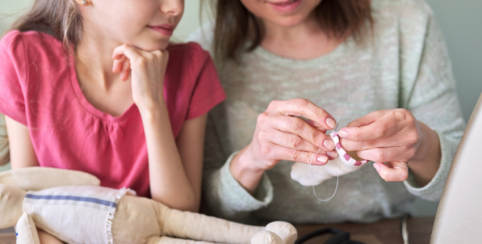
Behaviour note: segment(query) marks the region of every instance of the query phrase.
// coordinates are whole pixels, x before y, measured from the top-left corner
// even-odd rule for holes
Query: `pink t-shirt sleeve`
[[[206,113],[219,103],[226,99],[226,95],[220,83],[219,78],[217,74],[216,69],[212,60],[207,52],[203,50],[196,44],[196,51],[201,59],[204,63],[197,79],[190,102],[187,114],[186,116],[186,120],[192,119],[200,116]]]
[[[26,86],[25,82],[26,80],[25,56],[22,38],[18,31],[12,31],[5,35],[0,42],[0,112],[18,122],[27,125],[25,102],[25,94],[24,90]]]

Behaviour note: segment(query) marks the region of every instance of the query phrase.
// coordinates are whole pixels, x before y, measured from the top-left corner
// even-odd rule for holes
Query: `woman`
[[[272,0],[268,1],[248,0],[218,0],[215,25],[206,27],[190,37],[214,53],[219,74],[228,96],[227,100],[210,112],[206,137],[204,202],[208,213],[236,220],[251,218],[258,220],[282,219],[296,223],[319,223],[348,221],[367,222],[398,216],[410,210],[415,195],[430,200],[439,200],[453,157],[464,129],[464,125],[455,91],[455,83],[443,38],[429,7],[423,0]],[[342,146],[349,151],[356,151],[358,156],[375,162],[374,168],[366,166],[353,173],[340,177],[338,191],[333,199],[327,202],[318,201],[313,195],[311,187],[304,187],[290,178],[291,161],[324,165],[328,158],[336,157],[333,143],[325,133],[335,127],[334,115],[338,118],[345,110],[340,132]],[[316,187],[317,195],[328,198],[334,191],[337,179],[333,178]],[[305,124],[300,115],[315,122]]]

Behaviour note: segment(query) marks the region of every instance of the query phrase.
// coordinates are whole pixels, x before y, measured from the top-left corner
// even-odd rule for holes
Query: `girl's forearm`
[[[250,157],[249,150],[249,146],[247,146],[238,153],[233,159],[231,163],[230,168],[231,173],[235,179],[240,185],[252,195],[254,195],[255,192],[263,175],[264,170],[260,169],[253,169],[252,167],[248,167],[255,161]]]
[[[426,125],[424,123],[418,122],[419,123],[423,138],[418,151],[414,158],[407,163],[414,176],[415,181],[421,186],[427,185],[434,177],[438,170],[440,166],[441,156],[441,152],[440,141],[438,136],[436,132]]]
[[[167,206],[181,210],[190,211],[198,211],[199,199],[196,199],[193,188],[190,184],[181,160],[174,138],[170,123],[167,107],[163,100],[159,105],[148,109],[140,110],[146,138],[149,164],[150,190],[153,199],[167,205]]]

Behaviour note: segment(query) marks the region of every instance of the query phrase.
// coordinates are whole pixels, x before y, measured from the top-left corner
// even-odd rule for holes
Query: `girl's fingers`
[[[127,60],[125,61],[124,62],[122,67],[121,80],[124,81],[125,81],[129,79],[131,69],[130,66],[130,62],[131,61]]]
[[[399,182],[407,180],[408,176],[408,168],[407,163],[403,162],[392,162],[390,163],[376,163],[373,165],[382,179],[389,182]]]
[[[122,68],[123,64],[127,59],[128,58],[124,55],[123,55],[119,56],[119,58],[115,59],[114,60],[113,71],[114,73],[118,73],[122,72]]]
[[[404,128],[407,124],[414,121],[408,117],[414,118],[409,111],[410,117],[406,112],[402,112],[400,108],[396,110],[393,110],[385,115],[374,122],[368,125],[360,127],[347,127],[340,130],[338,134],[341,138],[358,141],[366,141],[375,140],[389,136],[390,136]]]
[[[305,140],[309,142],[314,146],[322,149],[326,151],[331,151],[335,149],[335,145],[331,137],[327,135],[323,132],[314,128],[301,119],[299,118],[287,116],[275,116],[274,118],[270,117],[265,119],[261,118],[261,123],[265,122],[274,129],[296,135]]]
[[[138,51],[126,44],[124,44],[114,49],[113,56],[114,59],[119,59],[121,54],[127,57],[131,62],[132,63],[139,59],[141,56],[138,52]]]
[[[274,101],[269,104],[268,110],[275,111],[280,114],[284,115],[295,116],[303,116],[308,119],[314,121],[318,125],[326,130],[330,130],[336,128],[336,122],[334,118],[327,112],[306,99],[292,99],[285,101]]]

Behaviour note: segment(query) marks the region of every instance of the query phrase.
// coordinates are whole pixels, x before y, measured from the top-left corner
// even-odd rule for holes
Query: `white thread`
[[[316,185],[311,186],[313,187],[313,192],[315,197],[320,201],[328,201],[332,199],[335,195],[336,194],[339,182],[339,175],[337,175],[337,180],[335,190],[333,194],[330,198],[326,199],[321,199],[316,195],[315,186]],[[342,120],[346,111],[347,110],[344,110],[342,115],[340,119],[337,124],[333,130],[336,131]],[[311,160],[309,165],[310,171],[310,173],[312,177],[316,180],[316,178],[313,174],[311,166],[312,164]],[[317,153],[318,154],[320,153],[321,149],[322,148],[320,148]]]
[[[315,187],[313,184],[312,188],[313,186],[313,192],[315,197],[320,201],[328,201],[332,199],[335,195],[337,191],[339,180],[339,175],[337,175],[337,179],[336,186],[335,190],[333,194],[330,198],[326,199],[320,199],[316,194]],[[310,169],[310,173],[315,180],[316,178],[313,174],[311,166],[312,165],[310,161],[309,167]],[[319,149],[317,153],[318,155],[321,149]]]

